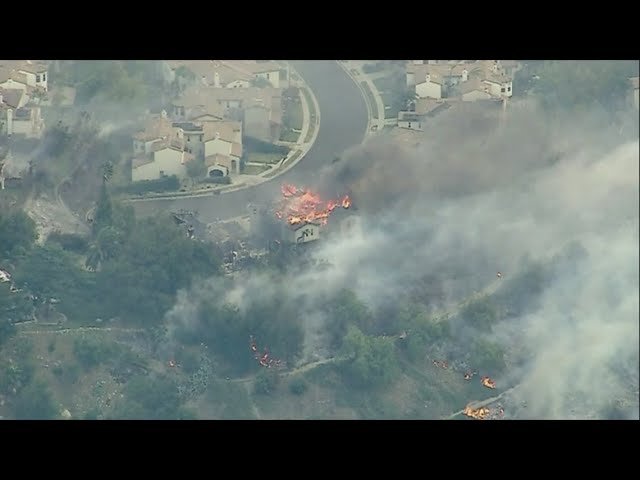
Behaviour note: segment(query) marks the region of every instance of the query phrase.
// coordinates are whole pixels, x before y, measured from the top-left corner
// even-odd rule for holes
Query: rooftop
[[[169,136],[175,136],[177,130],[172,126],[172,122],[167,118],[161,115],[150,117],[145,123],[144,130],[136,133],[132,136],[135,140],[144,141],[148,141]]]
[[[637,77],[633,77],[629,78],[629,80],[634,90],[635,89],[639,89],[639,81],[640,77],[636,76]]]
[[[426,98],[416,100],[415,109],[415,113],[421,115],[425,115],[430,116],[450,107],[449,103],[444,101]]]
[[[0,95],[2,98],[2,103],[3,103],[12,108],[15,109],[17,108],[24,95],[24,90],[20,89],[6,89],[0,88]]]

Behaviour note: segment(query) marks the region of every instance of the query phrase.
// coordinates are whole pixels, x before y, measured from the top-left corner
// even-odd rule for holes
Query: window
[[[187,141],[190,142],[191,138],[191,136],[187,136]]]
[[[501,89],[501,93],[505,93],[505,87],[502,87]]]
[[[42,80],[43,82],[46,81],[46,73],[43,73],[42,76]]]
[[[203,141],[203,135],[200,135],[199,137],[199,141]]]
[[[161,169],[159,173],[160,177],[164,177],[165,176],[165,172],[162,170]]]
[[[411,122],[408,122],[408,128],[411,128],[412,125]]]
[[[36,82],[40,83],[39,82],[41,81],[41,77],[40,74],[37,74],[36,77]]]
[[[508,92],[511,92],[512,89],[510,85],[507,89]]]

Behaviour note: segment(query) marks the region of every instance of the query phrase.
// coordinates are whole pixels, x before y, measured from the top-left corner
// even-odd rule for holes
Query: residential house
[[[282,97],[282,90],[278,88],[259,88],[253,87],[232,89],[226,88],[194,87],[186,90],[183,96],[173,102],[174,108],[174,119],[179,120],[184,120],[196,122],[229,120],[242,121],[245,135],[272,142],[279,138],[283,120]]]
[[[431,118],[449,108],[451,104],[445,101],[426,98],[417,100],[416,101],[413,111],[409,111],[399,112],[398,121],[398,127],[405,129],[420,131],[424,130],[425,123]]]
[[[511,65],[511,61],[489,60],[482,60],[473,65],[470,75],[480,79],[489,86],[489,92],[492,96],[506,98],[512,97],[512,76],[507,75],[504,71],[517,71],[515,66],[503,69],[505,62],[507,66]]]
[[[23,135],[27,137],[36,138],[40,137],[44,129],[44,124],[39,107],[28,105],[29,97],[24,89],[12,89],[0,88],[0,133],[10,136],[15,135]]]
[[[23,61],[17,60],[0,60],[0,87],[11,88],[16,88],[14,84],[18,83],[26,87],[41,88],[45,93],[48,89],[48,66],[42,62],[36,62],[28,60]]]
[[[468,81],[469,71],[469,65],[465,64],[436,65],[426,64],[421,65],[411,65],[407,67],[407,85],[415,84],[416,95],[420,98],[429,98],[438,99],[449,96],[453,88],[460,83]],[[425,81],[421,82],[422,77]]]
[[[247,88],[251,86],[251,82],[254,77],[252,74],[243,72],[231,67],[222,61],[216,60],[172,60],[164,62],[172,73],[171,80],[175,79],[175,73],[178,68],[184,67],[193,73],[196,78],[196,85],[218,88]],[[182,84],[183,89],[190,85]]]
[[[518,71],[522,69],[523,65],[519,61],[513,60],[498,60],[498,66],[500,73],[512,79]]]
[[[240,173],[242,155],[243,157],[242,131],[237,122],[211,122],[203,124],[204,130],[204,158],[205,164],[208,168],[207,173],[210,176],[224,176],[230,174],[236,174]]]
[[[416,95],[419,98],[426,98],[439,99],[443,98],[443,90],[444,82],[443,78],[436,74],[427,73],[425,76],[425,81],[415,85]]]
[[[207,120],[219,121],[224,119],[226,110],[214,96],[212,93],[214,89],[204,87],[190,87],[178,98],[172,101],[172,116],[175,121],[191,121],[197,119],[200,121],[209,121]],[[223,89],[215,89],[216,90],[225,90]]]
[[[198,161],[205,161],[205,143],[213,138],[215,132],[221,129],[227,133],[231,128],[233,142],[242,144],[242,125],[240,122],[226,121],[208,121],[206,122],[175,122],[172,124],[174,128],[178,128],[182,130],[185,141],[185,150],[189,153],[193,154]]]
[[[459,86],[459,91],[462,101],[473,101],[489,99],[491,98],[490,86],[479,78],[475,77],[463,83]]]
[[[134,155],[147,155],[155,151],[154,144],[158,143],[173,137],[180,138],[182,134],[179,129],[174,128],[171,121],[164,110],[160,115],[151,117],[147,120],[143,130],[136,132],[133,136],[133,147]]]
[[[631,77],[629,80],[630,83],[632,88],[633,104],[638,111],[639,107],[639,77],[637,76],[635,77]]]
[[[260,97],[255,97],[248,100],[244,109],[244,127],[246,135],[268,142],[276,142],[280,137],[283,120],[283,113],[281,93],[279,89],[273,89],[271,93],[268,92]]]
[[[282,69],[278,63],[271,61],[241,60],[231,60],[229,61],[219,61],[220,63],[229,67],[239,73],[250,76],[251,78],[267,80],[273,88],[280,88],[280,72]]]
[[[184,150],[184,139],[178,136],[155,142],[151,145],[151,153],[139,153],[132,161],[132,181],[153,180],[168,176],[175,175],[179,178],[186,178],[186,164],[195,158],[190,154]]]
[[[311,242],[320,239],[320,231],[321,227],[320,223],[307,221],[295,224],[289,224],[288,222],[283,225],[283,239],[286,243],[295,244]]]

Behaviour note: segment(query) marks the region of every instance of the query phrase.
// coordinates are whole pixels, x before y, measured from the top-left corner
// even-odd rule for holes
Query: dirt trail
[[[144,329],[117,327],[77,327],[73,328],[50,329],[40,330],[27,330],[25,329],[18,332],[18,335],[26,335],[49,334],[55,333],[57,334],[76,333],[80,333],[88,331],[122,332],[144,332]]]

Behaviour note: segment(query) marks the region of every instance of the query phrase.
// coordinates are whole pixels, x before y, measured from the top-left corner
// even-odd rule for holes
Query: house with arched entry
[[[212,122],[204,125],[204,157],[207,168],[207,175],[211,177],[225,176],[231,174],[239,174],[241,169],[241,160],[243,153],[241,126],[236,122]]]

